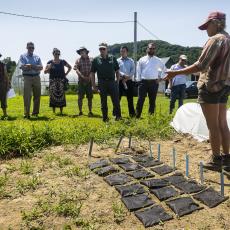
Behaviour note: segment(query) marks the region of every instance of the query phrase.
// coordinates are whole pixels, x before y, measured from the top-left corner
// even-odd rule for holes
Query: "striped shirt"
[[[198,83],[198,88],[201,88],[205,84],[208,91],[213,92],[218,92],[226,85],[230,86],[230,38],[229,33],[223,32],[215,35],[210,38],[205,45],[201,54],[198,60],[195,64],[201,72],[200,77]]]

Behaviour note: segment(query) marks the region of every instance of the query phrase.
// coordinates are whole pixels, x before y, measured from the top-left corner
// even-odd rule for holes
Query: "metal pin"
[[[149,141],[150,154],[151,159],[153,157],[152,146],[151,142]]]
[[[173,160],[172,158],[173,162],[172,161],[173,164],[173,168],[175,171],[176,165],[176,151],[174,147],[173,150],[172,154]]]
[[[92,155],[92,151],[94,140],[93,136],[90,141],[89,152],[88,154],[90,158]]]
[[[158,161],[162,160],[161,159],[161,146],[162,145],[158,144]]]
[[[130,133],[129,140],[129,148],[131,148],[132,144],[132,135]]]
[[[123,138],[123,136],[121,136],[117,145],[116,150],[115,148],[115,152],[116,154],[118,150],[120,145]]]
[[[190,155],[186,154],[186,177],[190,176],[189,175],[189,156]]]
[[[223,169],[221,169],[220,177],[221,191],[221,196],[224,196],[224,176]]]
[[[201,184],[204,184],[204,174],[203,167],[203,163],[201,160],[200,165],[200,180]]]

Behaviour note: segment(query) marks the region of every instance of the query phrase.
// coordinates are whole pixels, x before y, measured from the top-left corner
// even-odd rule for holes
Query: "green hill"
[[[178,60],[179,55],[183,54],[187,55],[188,59],[188,64],[191,64],[195,62],[199,56],[201,52],[202,48],[200,47],[185,47],[178,45],[173,45],[167,42],[159,40],[151,41],[153,40],[145,40],[141,41],[137,41],[137,49],[138,51],[137,56],[137,60],[141,57],[145,55],[146,51],[146,46],[147,48],[148,43],[153,42],[155,43],[157,48],[156,52],[156,56],[161,57],[171,57],[171,60],[167,63],[167,67],[170,67],[172,63],[173,64],[177,62]],[[111,45],[109,48],[110,48],[110,52],[116,56],[117,57],[119,57],[119,53],[121,45],[126,45],[129,49],[129,54],[132,58],[133,54],[133,42],[128,42],[130,43],[124,43]]]

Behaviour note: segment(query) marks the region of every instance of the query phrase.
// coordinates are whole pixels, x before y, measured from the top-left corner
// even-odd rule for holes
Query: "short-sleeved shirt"
[[[20,56],[20,61],[19,59],[20,66],[28,64],[34,65],[38,65],[42,66],[42,64],[41,60],[39,56],[32,54],[34,55],[31,55],[27,53],[24,54]],[[23,70],[23,75],[39,75],[41,71],[32,69],[30,70]]]
[[[98,80],[115,80],[115,73],[118,69],[119,71],[119,65],[116,58],[112,55],[107,55],[106,59],[100,56],[99,56],[93,59],[92,63],[91,72],[96,73],[97,73]]]
[[[89,58],[82,58],[82,57],[78,59],[77,60],[74,67],[75,71],[77,68],[81,73],[84,76],[88,77],[90,74],[92,63],[92,58],[88,57]],[[85,82],[84,79],[82,79],[79,75],[79,82]]]
[[[52,64],[52,66],[50,70],[50,74],[49,75],[50,79],[60,78],[61,79],[65,78],[65,71],[64,67],[66,66],[67,62],[64,60],[60,60],[60,62],[58,63],[54,63],[53,60],[51,60],[46,63],[48,64]]]
[[[133,77],[133,76],[135,72],[135,65],[133,59],[128,57],[124,58],[121,57],[117,59],[119,66],[120,70],[119,71],[121,76],[124,75],[128,75],[129,77]]]
[[[181,85],[186,83],[186,75],[182,74],[178,74],[180,75],[176,75],[172,80],[172,86]],[[182,66],[178,63],[173,65],[172,65],[170,69],[173,70],[178,70],[186,68]]]
[[[221,90],[226,85],[230,86],[230,38],[229,33],[223,32],[215,35],[209,38],[202,51],[201,55],[198,60],[195,64],[201,73],[198,83],[198,88],[200,88],[205,84],[208,91],[211,92],[217,92]]]

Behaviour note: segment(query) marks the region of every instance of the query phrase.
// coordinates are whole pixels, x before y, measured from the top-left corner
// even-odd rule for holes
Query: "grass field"
[[[17,155],[25,155],[33,153],[33,152],[46,146],[64,144],[73,144],[77,145],[88,142],[92,136],[96,142],[102,142],[121,135],[131,135],[153,140],[155,138],[170,138],[173,132],[169,125],[169,123],[173,116],[168,115],[169,100],[160,94],[157,98],[157,103],[156,112],[154,116],[150,116],[147,114],[148,106],[148,101],[147,99],[143,111],[142,119],[137,120],[128,118],[127,103],[126,98],[123,98],[121,102],[123,121],[115,122],[111,114],[112,107],[110,99],[108,99],[109,105],[109,112],[110,122],[106,123],[106,124],[102,122],[100,106],[100,99],[98,95],[95,95],[93,101],[93,112],[95,116],[91,118],[87,117],[88,112],[86,98],[84,101],[84,109],[83,107],[84,116],[78,117],[77,96],[75,95],[67,95],[67,106],[64,110],[64,115],[62,116],[59,114],[54,115],[49,105],[49,96],[43,96],[41,100],[41,109],[39,118],[31,118],[31,120],[23,120],[23,98],[20,96],[8,100],[8,108],[9,120],[5,121],[0,121],[0,156]]]

